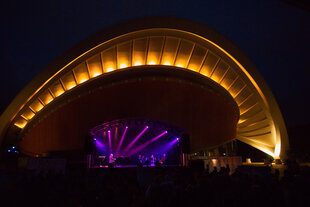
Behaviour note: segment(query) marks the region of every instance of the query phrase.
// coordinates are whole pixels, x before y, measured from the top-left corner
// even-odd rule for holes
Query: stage
[[[139,165],[110,165],[112,166],[106,165],[101,165],[99,166],[94,166],[91,168],[156,168],[160,167],[164,168],[179,167],[182,165],[141,165],[143,166]]]
[[[179,128],[162,121],[144,118],[127,118],[125,119],[117,120],[101,124],[91,129],[89,135],[87,142],[89,147],[89,158],[88,163],[89,168],[107,168],[111,167],[118,168],[146,167],[165,166],[178,166],[182,163],[181,160],[182,149],[181,151],[183,130]]]

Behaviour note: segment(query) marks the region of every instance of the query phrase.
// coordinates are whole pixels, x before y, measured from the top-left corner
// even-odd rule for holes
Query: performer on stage
[[[138,157],[138,166],[141,166],[142,168],[143,164],[143,157],[145,156],[141,156],[141,153]]]
[[[165,164],[166,156],[166,154],[163,154],[163,155],[159,162],[161,165]]]
[[[151,166],[155,166],[155,160],[154,155],[151,155],[150,162],[151,160]]]
[[[144,156],[143,154],[142,158],[143,162],[143,165],[147,164],[148,160],[147,156]]]
[[[109,157],[109,164],[114,164],[115,163],[115,159],[113,154],[111,153]]]
[[[154,156],[155,160],[155,165],[158,166],[159,164],[159,159],[158,155],[156,155]]]

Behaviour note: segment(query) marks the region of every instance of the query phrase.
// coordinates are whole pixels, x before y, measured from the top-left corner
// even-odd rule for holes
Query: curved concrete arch
[[[225,38],[209,28],[190,21],[170,18],[152,18],[130,22],[114,27],[99,33],[78,45],[53,63],[40,73],[29,85],[25,87],[9,106],[6,111],[2,114],[0,127],[1,139],[3,139],[8,130],[22,129],[33,119],[39,116],[44,107],[58,97],[65,96],[77,86],[85,85],[94,79],[117,70],[125,68],[145,67],[146,69],[155,65],[186,69],[199,73],[212,80],[231,94],[239,108],[240,116],[237,128],[236,138],[274,157],[284,157],[288,146],[288,137],[282,116],[273,94],[258,71],[246,56],[235,46]]]

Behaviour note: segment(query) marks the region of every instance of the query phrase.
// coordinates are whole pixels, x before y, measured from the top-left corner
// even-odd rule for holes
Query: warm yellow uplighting
[[[54,93],[56,97],[57,97],[63,94],[64,92],[64,90],[58,90],[58,91]]]
[[[75,75],[75,79],[78,85],[79,84],[80,84],[88,80],[91,74],[90,73],[89,69],[87,69],[85,62],[83,65],[83,63],[79,65],[72,70],[74,77]]]
[[[196,65],[192,64],[188,66],[188,69],[196,72],[199,72],[199,67]]]
[[[143,64],[141,62],[137,62],[133,65],[136,66],[141,66]]]
[[[114,68],[107,68],[107,72],[111,72],[114,71]]]
[[[44,91],[42,94],[41,94],[39,98],[44,105],[46,105],[50,103],[53,99],[53,97],[51,93],[50,94],[49,90]]]
[[[279,158],[280,153],[281,149],[281,145],[279,142],[277,145],[276,143],[275,150],[274,154],[275,158]]]
[[[80,84],[85,82],[89,79],[82,79],[81,81],[80,79]]]
[[[278,157],[285,152],[286,142],[281,142],[282,136],[278,137],[278,130],[270,130],[268,126],[274,125],[271,121],[273,115],[268,112],[269,106],[266,98],[250,73],[231,55],[221,47],[210,40],[195,34],[189,32],[173,29],[154,28],[146,30],[145,36],[142,30],[130,33],[131,36],[123,35],[102,43],[77,57],[62,68],[44,82],[23,104],[11,120],[18,118],[23,120],[15,121],[14,125],[22,129],[32,117],[39,111],[53,100],[72,88],[93,78],[112,71],[133,66],[146,66],[142,68],[150,68],[154,65],[174,66],[182,70],[187,69],[194,71],[203,75],[219,84],[230,93],[238,105],[241,118],[238,120],[237,129],[238,134],[237,138],[266,153],[274,157]],[[44,93],[46,88],[49,90],[51,98]],[[254,99],[245,99],[252,92]],[[30,107],[32,113],[26,112],[25,107]]]
[[[20,121],[15,123],[14,124],[14,125],[22,129],[23,128],[24,128],[27,123],[27,121],[22,122]]]
[[[22,114],[21,117],[22,117],[26,120],[28,121],[29,119]]]
[[[29,120],[36,114],[33,112],[29,109],[27,109],[21,116],[25,118],[27,120]]]
[[[128,65],[123,63],[121,64],[120,65],[121,70],[122,68],[126,68],[127,66]]]
[[[62,82],[58,81],[56,82],[48,88],[50,89],[50,90],[54,97],[57,97],[64,93],[64,86],[60,83]]]
[[[38,112],[44,107],[38,100],[36,100],[29,106],[33,111]]]
[[[256,146],[256,148],[257,148],[269,155],[273,157],[275,157],[274,153],[273,153],[267,149],[263,147],[259,146]]]
[[[54,100],[52,99],[54,98],[50,97],[46,99],[44,103],[47,104],[48,104],[52,101]]]
[[[246,121],[246,119],[239,119],[238,124],[240,124]]]
[[[100,73],[95,73],[94,72],[93,77],[96,77],[102,74]]]
[[[208,77],[207,73],[203,72],[201,72],[199,73],[205,76]]]
[[[75,87],[77,85],[70,85],[69,87],[68,85],[68,90],[69,90]]]
[[[214,75],[210,77],[212,78],[211,79],[218,83],[219,81],[219,77],[218,77]]]

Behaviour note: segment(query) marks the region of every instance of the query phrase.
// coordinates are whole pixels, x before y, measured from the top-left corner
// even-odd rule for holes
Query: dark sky
[[[248,55],[266,80],[273,92],[280,106],[286,122],[289,126],[310,124],[309,102],[310,80],[310,12],[289,5],[275,0],[220,0],[208,1],[156,0],[90,1],[71,0],[35,1],[31,0],[13,1],[1,0],[0,6],[1,26],[1,50],[0,87],[2,92],[0,106],[1,114],[19,91],[37,74],[47,65],[76,44],[89,36],[110,26],[129,20],[151,16],[168,16],[184,18],[204,24],[216,30],[229,39]]]

